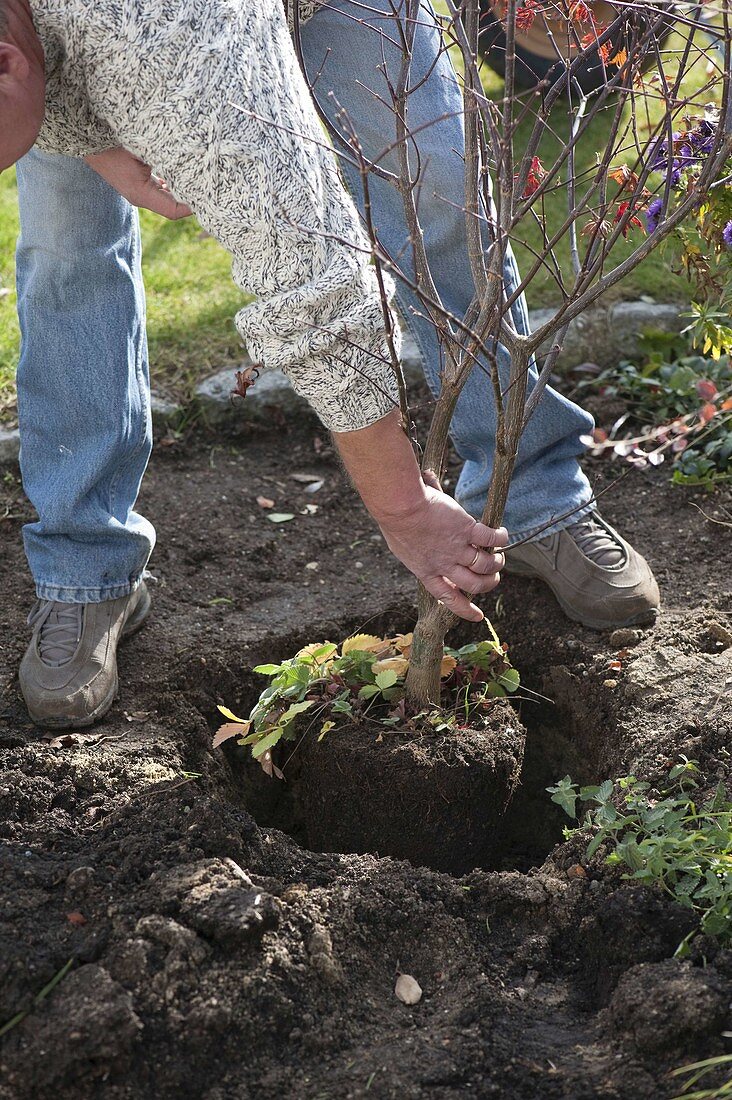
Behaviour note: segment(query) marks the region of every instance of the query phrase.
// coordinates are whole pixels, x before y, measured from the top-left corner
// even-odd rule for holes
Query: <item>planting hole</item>
[[[567,772],[584,784],[597,781],[597,738],[592,736],[579,689],[575,700],[565,686],[574,680],[564,652],[562,665],[557,665],[557,652],[518,637],[509,639],[512,657],[527,688],[547,696],[495,701],[487,729],[418,734],[371,724],[336,727],[319,742],[316,728],[278,746],[274,759],[285,775],[284,782],[267,776],[247,749],[233,744],[227,751],[245,807],[261,826],[278,828],[310,850],[369,853],[399,858],[457,875],[475,868],[526,870],[541,863],[562,838],[567,817],[545,790]],[[249,672],[237,698],[227,700],[237,714],[246,715],[265,684],[263,678]],[[268,657],[275,660],[294,654],[303,642],[290,638],[272,642]],[[560,670],[564,687],[554,698],[547,686]],[[607,739],[603,739],[603,768],[607,767]],[[461,644],[453,635],[451,645]]]

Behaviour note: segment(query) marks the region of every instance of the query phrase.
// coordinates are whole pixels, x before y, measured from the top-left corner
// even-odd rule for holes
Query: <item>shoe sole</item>
[[[509,569],[504,566],[504,572],[508,575],[512,575],[539,580],[548,587],[565,615],[570,619],[590,629],[598,631],[610,631],[635,626],[642,626],[649,627],[655,625],[660,612],[660,608],[653,608],[621,621],[612,621],[597,619],[590,619],[580,616],[560,595],[550,581],[532,569],[514,565]]]
[[[28,711],[32,721],[38,726],[50,729],[81,729],[89,727],[102,719],[111,708],[119,692],[119,679],[116,670],[112,690],[91,714],[79,719],[71,719],[35,718],[30,710]],[[120,634],[119,644],[121,644],[138,631],[143,625],[151,609],[151,597],[146,587],[143,595],[133,613],[125,623]]]

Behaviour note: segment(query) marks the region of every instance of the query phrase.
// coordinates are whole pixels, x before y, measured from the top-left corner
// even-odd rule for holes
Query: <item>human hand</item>
[[[87,156],[85,160],[99,175],[133,205],[150,210],[163,216],[170,220],[177,220],[190,216],[193,212],[184,204],[176,201],[163,180],[153,174],[152,168],[124,148],[118,147],[100,153]]]
[[[421,582],[432,595],[460,617],[472,621],[482,621],[483,613],[467,596],[490,591],[499,583],[499,572],[505,563],[504,555],[488,551],[508,544],[508,534],[505,528],[493,529],[475,520],[452,498],[442,491],[434,475],[426,474],[423,494],[407,513],[378,520],[389,549]]]

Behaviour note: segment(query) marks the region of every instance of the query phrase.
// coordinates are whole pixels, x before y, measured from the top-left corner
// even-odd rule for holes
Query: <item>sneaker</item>
[[[637,625],[652,625],[658,616],[660,605],[659,588],[648,563],[608,524],[595,512],[557,533],[530,541],[506,553],[505,573],[540,578],[550,587],[566,616],[593,629],[602,630]]]
[[[27,621],[34,628],[31,642],[21,663],[19,674],[20,687],[31,719],[37,725],[50,728],[82,728],[90,725],[104,716],[110,708],[118,692],[116,653],[118,642],[138,630],[149,613],[151,600],[144,581],[131,595],[99,603],[77,604],[38,600]]]

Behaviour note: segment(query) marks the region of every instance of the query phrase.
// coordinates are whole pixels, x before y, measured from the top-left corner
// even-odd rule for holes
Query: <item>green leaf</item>
[[[366,684],[358,691],[359,698],[368,699],[380,694],[381,694],[381,688],[376,684]]]
[[[254,672],[267,676],[272,676],[280,672],[284,666],[273,664],[261,664],[253,668]]]
[[[392,669],[387,669],[378,673],[375,679],[375,682],[378,688],[382,691],[391,687],[397,683],[398,677],[396,671]]]
[[[331,708],[333,713],[340,713],[352,716],[353,712],[353,708],[350,702],[345,699],[336,699]]]
[[[283,734],[283,730],[281,726],[276,727],[276,728],[253,745],[252,754],[256,759],[269,749],[275,746],[280,740]]]
[[[286,513],[267,513],[266,519],[274,523],[282,523],[290,521],[295,518],[294,514]]]
[[[295,717],[315,705],[315,700],[305,700],[305,701],[293,703],[288,708],[282,715],[279,721],[283,726],[288,723]]]
[[[332,643],[326,643],[311,654],[310,658],[318,662],[321,662],[337,652],[337,646]]]
[[[513,692],[517,691],[520,685],[520,675],[517,669],[511,668],[502,673],[496,680],[507,692]]]
[[[586,858],[589,859],[593,856],[605,839],[605,835],[601,830],[592,839],[586,851]]]
[[[578,794],[576,786],[572,781],[570,776],[566,775],[563,779],[559,780],[557,786],[546,788],[547,792],[552,795],[552,801],[562,807],[570,818],[575,819],[577,815],[576,810],[576,805]]]
[[[484,691],[486,696],[498,698],[504,698],[506,694],[505,690],[501,686],[497,681],[490,681],[485,684]]]

